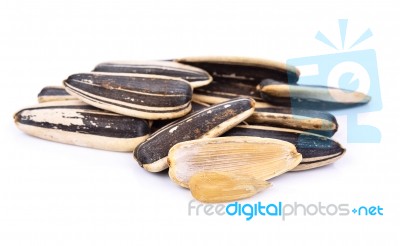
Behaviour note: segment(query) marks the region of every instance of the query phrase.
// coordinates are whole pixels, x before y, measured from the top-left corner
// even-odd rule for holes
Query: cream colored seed
[[[169,171],[169,175],[172,180],[183,187],[188,188],[190,178],[199,171],[224,172],[241,175],[246,175],[263,180],[268,180],[284,173],[296,167],[302,161],[302,155],[297,152],[296,148],[293,144],[281,140],[255,137],[234,136],[236,137],[222,137],[196,140],[178,143],[171,148],[168,155]]]
[[[254,177],[224,172],[199,172],[192,176],[189,182],[189,187],[194,198],[205,203],[219,203],[233,201],[248,198],[266,189],[272,185],[269,182],[253,178]]]

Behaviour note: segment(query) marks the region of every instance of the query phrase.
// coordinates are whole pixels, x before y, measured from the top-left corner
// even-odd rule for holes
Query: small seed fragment
[[[194,89],[193,99],[206,103],[210,104],[214,104],[224,102],[233,98],[242,97],[249,97],[253,98],[256,102],[256,107],[267,107],[272,105],[265,102],[260,96],[257,90],[255,85],[250,84],[241,82],[226,82],[213,81],[208,85],[198,88]]]
[[[260,83],[264,79],[269,78],[288,83],[296,83],[299,78],[300,73],[299,70],[292,66],[279,62],[261,59],[241,57],[222,57],[224,56],[208,57],[189,57],[177,59],[175,61],[201,68],[208,72],[216,81],[225,82],[241,82],[255,86]]]
[[[30,135],[51,141],[81,146],[112,151],[132,152],[138,144],[142,142],[148,137],[150,129],[146,120],[124,116],[98,109],[77,100],[71,100],[67,101],[60,101],[41,103],[36,106],[26,108],[21,110],[14,115],[15,123],[20,130]]]
[[[71,95],[67,92],[63,86],[47,86],[42,89],[38,95],[38,102],[40,103],[56,101],[76,100],[78,100],[77,98]]]
[[[169,61],[123,61],[119,62],[107,62],[99,64],[95,67],[94,71],[100,72],[121,73],[126,73],[149,74],[160,75],[180,78],[185,80],[189,82],[193,88],[195,88],[209,84],[212,80],[212,77],[205,71],[199,68],[175,62]]]
[[[336,109],[352,107],[368,103],[370,100],[369,96],[359,92],[330,87],[302,85],[288,85],[271,79],[267,79],[262,81],[257,88],[261,93],[261,97],[266,101],[271,104],[294,107],[316,109]]]
[[[106,110],[124,115],[146,119],[150,119],[154,120],[161,119],[169,119],[181,117],[190,112],[191,106],[192,89],[190,85],[187,81],[177,78],[155,75],[111,73],[97,73],[86,73],[70,75],[64,82],[67,92],[77,97],[81,100],[93,106]]]
[[[197,111],[162,128],[154,133],[144,142],[137,147],[134,152],[134,157],[139,164],[146,170],[152,172],[159,172],[168,168],[167,158],[168,152],[172,146],[179,142],[203,138],[207,138],[219,136],[244,120],[252,114],[254,110],[254,100],[247,98],[238,98]]]
[[[219,138],[201,139],[178,143],[171,148],[168,155],[169,171],[169,175],[172,180],[183,187],[188,188],[190,178],[199,171],[212,171],[225,172],[242,175],[247,175],[262,180],[268,180],[274,177],[282,174],[296,167],[301,161],[302,157],[296,150],[295,146],[291,143],[279,140],[255,137],[217,137]]]
[[[344,155],[346,150],[337,142],[332,139],[319,135],[290,129],[253,125],[241,125],[235,127],[223,135],[224,137],[239,136],[247,136],[278,139],[289,142],[295,145],[297,150],[302,156],[303,158],[300,164],[290,171],[307,170],[331,164],[338,160]]]
[[[312,110],[296,108],[282,107],[269,107],[265,108],[256,108],[254,113],[246,120],[249,123],[256,125],[273,126],[298,130],[305,131],[322,135],[330,137],[338,130],[338,125],[335,116],[327,112]]]
[[[239,200],[251,197],[271,186],[269,182],[263,180],[259,180],[248,176],[224,172],[205,172],[199,171],[190,178],[189,185],[190,190],[194,198],[205,203],[219,203]]]

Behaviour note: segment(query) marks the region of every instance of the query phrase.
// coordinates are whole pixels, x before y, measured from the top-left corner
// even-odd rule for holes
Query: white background
[[[398,149],[399,125],[395,117],[399,113],[398,46],[400,42],[398,11],[391,1],[255,1],[121,1],[88,1],[2,0],[0,4],[0,75],[1,95],[0,142],[0,245],[140,245],[152,243],[182,245],[228,244],[233,245],[399,245],[399,160]],[[244,202],[262,202],[347,203],[355,206],[366,205],[381,205],[384,209],[384,216],[366,217],[290,217],[284,223],[278,218],[258,217],[247,223],[243,217],[215,216],[189,217],[187,211],[190,193],[171,182],[166,174],[148,174],[134,162],[130,153],[115,153],[53,143],[27,136],[15,128],[12,116],[19,108],[35,104],[37,94],[43,86],[60,84],[69,74],[91,70],[99,62],[110,60],[143,59],[161,59],[195,55],[236,55],[274,59],[284,61],[290,58],[333,53],[332,49],[313,39],[319,29],[336,43],[340,43],[337,20],[341,18],[349,18],[348,38],[352,41],[369,27],[375,35],[355,49],[376,49],[384,110],[360,116],[361,122],[378,127],[383,135],[380,144],[346,144],[346,117],[340,117],[341,128],[336,137],[348,150],[345,157],[332,166],[311,171],[287,174],[273,180],[274,187]]]

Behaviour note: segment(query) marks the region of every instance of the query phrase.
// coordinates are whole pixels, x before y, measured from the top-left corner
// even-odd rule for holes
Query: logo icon
[[[369,104],[359,107],[343,110],[338,110],[331,113],[336,115],[343,115],[347,116],[347,141],[351,143],[378,143],[381,139],[381,133],[376,127],[369,125],[363,125],[358,122],[358,116],[363,113],[370,113],[382,110],[382,104],[376,55],[375,50],[371,49],[363,50],[352,50],[358,45],[372,36],[372,32],[369,28],[361,34],[359,38],[347,45],[346,37],[348,20],[339,20],[339,28],[341,40],[341,44],[340,48],[333,44],[322,32],[318,31],[315,38],[329,47],[335,50],[336,53],[288,59],[287,63],[297,67],[303,72],[298,83],[306,85],[315,85],[333,87],[346,90],[358,91],[367,94],[372,98]]]

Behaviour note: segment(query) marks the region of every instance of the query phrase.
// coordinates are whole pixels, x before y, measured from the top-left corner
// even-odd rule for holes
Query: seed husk
[[[159,120],[153,121],[150,123],[151,133],[153,133],[173,122],[174,122],[180,119],[171,119],[169,120]],[[192,106],[192,109],[190,113],[193,113],[203,109],[209,107],[210,105],[200,102],[194,101],[191,102]]]
[[[185,80],[189,82],[193,88],[195,88],[209,84],[212,80],[212,77],[205,71],[199,68],[175,62],[169,61],[122,61],[118,62],[107,62],[99,64],[95,67],[94,71],[100,72],[121,73],[153,74],[180,78]]]
[[[251,197],[271,186],[271,184],[267,181],[259,180],[249,176],[242,175],[225,172],[205,172],[199,171],[190,178],[189,187],[193,197],[199,201],[206,203],[220,203],[234,201]]]
[[[252,58],[242,57],[216,56],[205,56],[203,57],[189,57],[177,59],[175,61],[201,68],[209,73],[216,81],[225,82],[241,82],[247,84],[251,84],[254,86],[258,85],[263,79],[269,78],[288,83],[297,83],[300,74],[299,70],[292,66],[278,62],[269,60]]]
[[[233,82],[226,82],[213,81],[208,85],[198,88],[194,89],[193,99],[206,103],[210,104],[214,104],[223,102],[229,100],[233,98],[242,97],[249,97],[253,98],[256,102],[256,107],[267,107],[272,105],[267,103],[260,97],[259,93],[254,85],[237,81]]]
[[[190,112],[191,106],[192,89],[190,85],[187,81],[177,78],[155,75],[111,73],[101,73],[95,72],[93,73],[84,73],[71,75],[68,79],[64,81],[67,92],[77,97],[81,100],[93,106],[106,110],[124,115],[153,120],[178,118],[183,116]]]
[[[336,141],[327,137],[306,132],[289,129],[254,125],[241,125],[235,127],[223,135],[224,137],[239,136],[247,136],[278,139],[292,143],[296,148],[303,158],[300,164],[290,171],[298,171],[311,169],[331,164],[338,160],[344,155],[346,150]]]
[[[257,88],[261,93],[262,98],[269,103],[277,105],[294,107],[326,110],[331,109],[336,109],[347,108],[362,105],[367,103],[370,101],[370,97],[360,92],[346,90],[337,88],[320,86],[300,85],[288,85],[271,79],[267,79],[262,81]]]
[[[124,116],[98,109],[77,100],[69,100],[67,101],[60,101],[41,103],[35,106],[26,108],[21,110],[14,115],[15,123],[20,130],[30,135],[40,138],[56,142],[112,151],[130,152],[134,150],[137,145],[142,142],[148,137],[150,130],[146,120]]]
[[[338,129],[338,125],[335,116],[327,112],[312,110],[296,108],[282,107],[268,107],[264,108],[256,108],[255,111],[246,121],[251,124],[258,125],[272,126],[292,129],[309,132],[330,137],[334,135]]]
[[[152,172],[159,172],[168,168],[167,157],[169,149],[176,144],[180,142],[203,138],[210,138],[219,136],[244,120],[252,114],[254,110],[254,100],[247,98],[238,98],[197,111],[162,128],[154,133],[144,142],[137,147],[134,152],[134,157],[139,164],[146,170]]]
[[[71,95],[67,92],[63,86],[47,86],[42,89],[38,95],[38,102],[40,103],[56,101],[74,100],[78,100],[77,98]]]
[[[168,155],[169,171],[169,175],[172,180],[183,187],[188,188],[190,178],[199,171],[225,172],[242,175],[247,175],[262,180],[268,180],[274,177],[282,174],[296,167],[301,161],[301,155],[296,150],[295,146],[291,143],[279,140],[256,137],[217,137],[219,138],[201,139],[178,143],[171,148]]]

